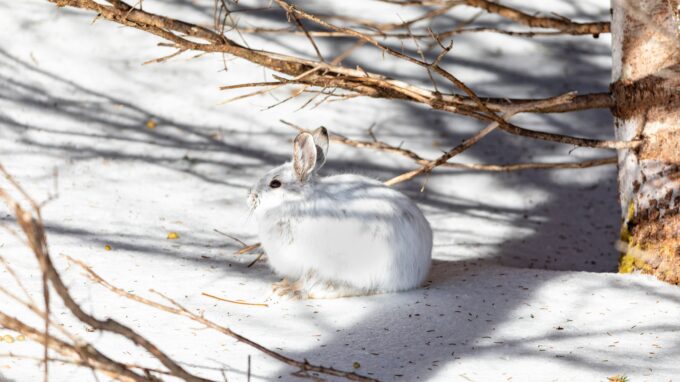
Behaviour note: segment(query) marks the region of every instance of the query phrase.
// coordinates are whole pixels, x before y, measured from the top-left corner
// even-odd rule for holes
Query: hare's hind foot
[[[344,283],[321,280],[311,272],[301,278],[293,282],[285,278],[278,282],[272,284],[272,292],[270,300],[277,301],[311,299],[333,299],[337,298],[361,296],[375,294],[375,292],[354,288]]]
[[[352,287],[344,283],[339,283],[331,281],[325,281],[316,279],[313,275],[309,275],[304,278],[304,290],[303,294],[306,298],[313,299],[330,299],[359,296],[372,294],[370,292]]]
[[[271,300],[298,300],[303,298],[302,291],[302,283],[298,280],[291,283],[286,277],[280,281],[272,284],[272,289]]]

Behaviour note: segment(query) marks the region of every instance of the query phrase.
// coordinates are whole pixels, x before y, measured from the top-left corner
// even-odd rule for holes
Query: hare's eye
[[[277,188],[281,186],[281,182],[278,180],[275,179],[271,181],[269,185],[272,188]]]

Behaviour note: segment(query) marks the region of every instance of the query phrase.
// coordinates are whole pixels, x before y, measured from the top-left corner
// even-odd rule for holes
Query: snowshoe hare
[[[415,203],[402,193],[373,179],[353,174],[318,177],[317,173],[326,160],[329,143],[328,131],[322,127],[311,133],[301,132],[294,140],[292,161],[275,168],[264,175],[249,192],[248,203],[255,216],[262,245],[267,254],[270,268],[285,279],[273,285],[275,297],[292,298],[334,298],[402,291],[418,287],[427,277],[431,261],[432,235],[430,225]]]

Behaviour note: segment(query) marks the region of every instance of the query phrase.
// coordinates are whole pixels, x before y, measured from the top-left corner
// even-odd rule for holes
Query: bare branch
[[[597,36],[603,33],[610,33],[610,22],[599,22],[583,23],[575,22],[564,17],[543,17],[531,15],[514,8],[486,0],[462,0],[458,1],[446,0],[380,0],[389,3],[403,5],[443,5],[455,2],[482,9],[490,13],[493,13],[523,25],[539,28],[556,29],[565,34],[578,35],[590,35]]]
[[[494,13],[524,25],[532,27],[555,29],[559,30],[565,33],[577,35],[583,34],[587,34],[596,36],[602,33],[610,33],[610,22],[579,23],[563,18],[533,16],[513,8],[486,0],[463,0],[465,4],[486,10],[487,12]]]
[[[451,162],[442,163],[439,167],[457,169],[494,172],[507,172],[527,170],[571,169],[575,169],[617,164],[617,157],[610,157],[599,159],[589,160],[577,162],[535,163],[489,164]],[[412,160],[416,163],[422,165],[426,165],[432,161],[425,158],[413,151],[399,146],[391,145],[376,138],[370,141],[357,140],[348,138],[337,134],[331,134],[330,139],[334,142],[357,148],[369,148],[378,151],[397,154]],[[295,129],[300,132],[309,130],[284,120],[279,121]]]

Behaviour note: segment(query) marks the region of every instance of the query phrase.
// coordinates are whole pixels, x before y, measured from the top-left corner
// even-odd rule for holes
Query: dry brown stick
[[[45,340],[43,348],[43,357],[45,362],[44,367],[44,372],[43,376],[44,382],[49,382],[49,364],[48,360],[49,356],[49,350],[47,338],[49,338],[50,321],[50,293],[48,279],[46,272],[42,272],[42,286],[44,306],[45,306],[44,313],[44,326]],[[41,266],[41,271],[45,269],[45,261],[39,258],[40,268]],[[42,227],[38,228],[42,231]],[[46,243],[45,246],[46,249]]]
[[[281,85],[282,81],[268,81],[264,82],[259,82],[239,84],[231,85],[227,85],[219,87],[220,90],[228,90],[244,88],[251,87],[258,87],[277,86]],[[289,81],[289,83],[294,83],[291,81]],[[296,82],[299,83],[301,82]]]
[[[437,32],[436,34],[441,38],[445,38],[466,33],[494,33],[520,37],[537,37],[544,36],[549,37],[564,34],[562,31],[535,31],[531,30],[525,31],[518,31],[487,27],[472,27],[470,28],[456,29],[448,31]]]
[[[264,256],[264,252],[260,252],[256,257],[255,259],[250,262],[247,266],[247,268],[251,268],[253,266]],[[258,243],[258,247],[260,244],[261,243]]]
[[[451,163],[451,167],[455,167],[475,170],[487,171],[506,172],[524,170],[549,169],[578,169],[594,167],[606,165],[616,164],[618,160],[616,156],[607,158],[588,160],[577,162],[540,163],[521,163],[496,165],[488,164],[477,164]]]
[[[250,245],[241,249],[234,254],[240,255],[251,252],[261,247],[261,243],[256,243],[251,245]]]
[[[507,172],[538,169],[575,169],[593,167],[618,163],[616,157],[612,157],[576,162],[536,163],[489,164],[450,162],[443,163],[439,167],[458,169],[495,172]],[[394,146],[382,141],[375,139],[371,141],[367,141],[352,139],[336,134],[331,133],[330,137],[331,141],[357,148],[368,148],[383,152],[394,153],[408,158],[421,165],[425,165],[432,162],[413,151],[399,146]],[[279,121],[301,132],[309,130],[284,120]]]
[[[613,101],[609,93],[595,93],[580,95],[571,92],[575,96],[567,101],[569,102],[555,103],[549,102],[556,97],[537,99],[496,98],[479,97],[491,111],[504,113],[511,111],[516,108],[521,108],[523,113],[563,113],[589,109],[607,109],[613,106]],[[474,108],[477,104],[472,98],[456,95],[449,95],[458,103]]]
[[[128,299],[138,302],[175,315],[183,316],[200,323],[210,328],[235,339],[260,351],[269,356],[282,362],[306,371],[311,371],[332,376],[340,377],[356,381],[373,382],[378,380],[357,374],[353,372],[347,372],[328,367],[310,364],[306,361],[299,361],[288,357],[267,348],[241,335],[202,316],[191,312],[175,301],[164,295],[152,289],[151,292],[155,293],[170,302],[174,306],[170,306],[150,300],[127,291],[111,284],[100,276],[84,263],[73,258],[72,261],[82,268],[92,280],[98,283],[113,292]]]

